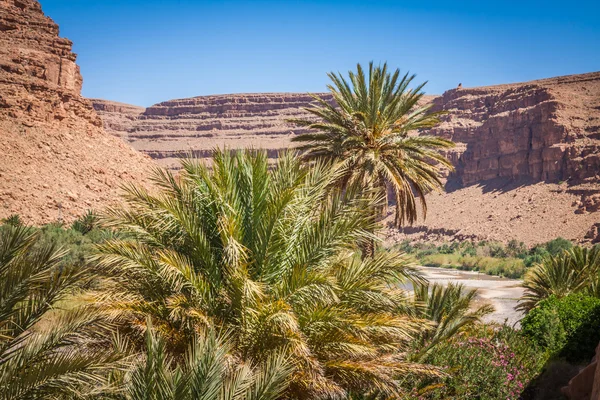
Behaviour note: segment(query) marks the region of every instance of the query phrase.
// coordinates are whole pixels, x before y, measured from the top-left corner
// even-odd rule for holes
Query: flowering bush
[[[544,353],[518,332],[507,326],[480,326],[473,331],[461,334],[450,341],[437,347],[426,361],[431,364],[440,367],[448,375],[440,380],[424,379],[411,380],[413,398],[422,400],[429,399],[519,399],[524,390],[543,368],[546,360]]]

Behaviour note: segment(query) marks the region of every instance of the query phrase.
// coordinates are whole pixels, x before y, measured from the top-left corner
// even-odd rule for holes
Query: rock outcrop
[[[435,135],[450,138],[459,145],[453,157],[457,169],[454,177],[463,186],[501,177],[517,179],[524,178],[553,182],[564,181],[583,182],[600,174],[600,72],[541,80],[527,83],[465,89],[461,88],[450,90],[434,100],[434,109],[447,111],[442,124],[430,131]]]
[[[596,349],[596,353],[590,364],[585,367],[573,378],[569,381],[568,385],[561,390],[564,395],[570,400],[600,400],[600,369],[597,365],[600,358],[600,343]]]
[[[93,108],[91,102],[80,95],[82,80],[70,40],[59,37],[59,27],[43,13],[37,0],[0,0],[0,161],[0,219],[18,213],[27,223],[44,223],[60,219],[71,220],[90,208],[100,208],[118,200],[117,192],[124,179],[142,180],[152,162],[120,140],[104,132],[101,120]]]
[[[441,124],[428,133],[453,139],[458,145],[448,154],[457,169],[448,179],[448,194],[432,195],[427,220],[390,237],[395,239],[416,237],[431,240],[452,240],[458,238],[505,240],[515,238],[531,244],[552,239],[560,235],[579,241],[598,241],[594,228],[599,219],[600,199],[600,72],[514,84],[475,88],[459,88],[447,91],[441,96],[428,96],[426,100],[433,103],[435,109],[448,111]],[[192,153],[200,157],[208,156],[212,148],[225,145],[231,148],[255,147],[266,148],[274,158],[278,150],[289,147],[291,137],[303,131],[285,123],[286,119],[307,115],[303,110],[313,99],[305,94],[274,94],[264,93],[198,97],[164,102],[148,108],[136,117],[130,112],[126,115],[116,107],[101,114],[106,128],[129,141],[133,147],[149,155],[164,166],[178,168],[177,158]],[[101,101],[94,100],[97,109],[103,107]],[[332,97],[319,93],[330,102]]]
[[[104,121],[105,128],[130,142],[133,147],[147,154],[163,166],[177,169],[179,157],[192,153],[200,157],[209,156],[212,149],[216,147],[242,148],[247,147],[263,148],[269,151],[270,156],[275,157],[278,151],[290,147],[290,137],[305,131],[286,124],[286,119],[307,116],[302,107],[309,106],[314,100],[310,95],[289,93],[264,93],[262,94],[243,94],[204,96],[168,101],[151,106],[129,123],[122,118],[129,118],[131,113],[124,113],[115,108],[102,110],[101,115]],[[92,100],[97,110],[103,109],[107,103],[101,100]],[[325,99],[331,101],[330,94],[318,94]]]

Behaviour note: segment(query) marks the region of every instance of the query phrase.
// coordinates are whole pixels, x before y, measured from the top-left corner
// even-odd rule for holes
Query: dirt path
[[[522,281],[502,278],[487,275],[476,272],[460,271],[452,269],[431,267],[417,267],[430,282],[445,284],[451,282],[464,284],[467,288],[474,288],[478,289],[478,299],[482,302],[492,304],[497,311],[487,316],[485,320],[489,322],[506,322],[510,325],[517,323],[522,317],[522,313],[515,310],[518,298],[522,297],[523,289],[519,286]]]

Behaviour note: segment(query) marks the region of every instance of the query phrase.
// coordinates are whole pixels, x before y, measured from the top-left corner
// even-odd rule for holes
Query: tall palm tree
[[[600,269],[600,247],[596,246],[592,248],[574,247],[555,256],[549,256],[529,270],[524,279],[523,285],[525,292],[520,300],[519,309],[529,310],[535,307],[539,302],[552,295],[562,297],[575,292],[583,292],[593,296],[598,296],[600,292],[598,288]]]
[[[464,285],[451,283],[446,286],[437,283],[431,286],[427,283],[419,285],[415,288],[416,313],[423,318],[433,321],[436,329],[424,333],[422,337],[425,342],[414,355],[415,359],[422,360],[439,344],[451,338],[459,332],[471,327],[480,322],[483,317],[495,311],[493,306],[487,304],[479,306],[475,305],[477,289],[467,290]]]
[[[58,266],[63,253],[52,245],[42,245],[37,242],[38,234],[24,226],[0,227],[0,399],[29,399],[58,398],[62,396],[78,397],[84,393],[94,395],[110,389],[106,380],[107,372],[119,360],[119,356],[102,349],[102,335],[110,338],[109,327],[91,309],[83,307],[61,310],[61,304],[88,281],[87,271]]]
[[[113,318],[124,321],[124,332],[140,338],[146,330],[146,319],[149,315],[171,354],[184,354],[191,339],[210,327],[230,331],[236,356],[248,362],[261,363],[274,352],[286,349],[296,366],[289,391],[289,397],[339,397],[350,391],[379,391],[392,395],[402,390],[395,378],[406,370],[421,367],[406,363],[402,353],[424,324],[408,313],[408,295],[397,285],[404,280],[423,281],[404,254],[382,253],[361,261],[356,255],[359,243],[372,239],[375,221],[369,210],[378,200],[360,189],[337,190],[336,182],[344,171],[318,162],[311,169],[301,164],[292,153],[282,154],[271,169],[265,152],[230,152],[216,151],[211,168],[193,160],[184,161],[178,180],[168,172],[157,171],[155,179],[159,193],[152,194],[139,187],[130,186],[125,197],[128,207],[111,210],[104,223],[120,232],[120,236],[99,246],[97,260],[105,275],[107,292],[99,298],[113,313]]]
[[[417,135],[418,132],[432,127],[439,123],[440,112],[430,112],[432,105],[422,105],[424,83],[414,88],[409,88],[416,75],[406,74],[402,77],[398,68],[392,73],[388,72],[387,64],[375,67],[371,61],[367,74],[359,63],[356,72],[349,72],[349,81],[340,74],[331,73],[327,74],[333,83],[327,86],[336,104],[332,104],[314,95],[318,105],[306,109],[314,118],[289,120],[294,124],[314,130],[293,138],[294,142],[302,143],[299,149],[303,151],[305,160],[327,160],[334,163],[340,162],[346,165],[346,173],[342,178],[342,185],[354,181],[360,181],[377,190],[387,198],[389,188],[396,203],[396,224],[413,223],[417,217],[417,198],[421,202],[424,218],[427,210],[425,195],[433,190],[439,190],[443,187],[440,177],[441,168],[453,169],[452,164],[439,152],[454,146],[453,142],[442,138],[425,135]]]
[[[212,332],[192,342],[183,362],[177,364],[168,351],[164,341],[152,328],[146,331],[146,345],[145,358],[139,360],[131,371],[125,378],[124,387],[124,400],[276,400],[284,394],[293,370],[293,366],[282,353],[274,354],[264,363],[258,367],[249,365],[234,359],[230,355],[231,345],[227,340],[218,337]]]

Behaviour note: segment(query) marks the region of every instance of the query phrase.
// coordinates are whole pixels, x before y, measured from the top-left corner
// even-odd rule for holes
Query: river
[[[509,279],[486,275],[477,272],[461,271],[453,269],[433,267],[423,267],[421,266],[417,269],[432,283],[437,283],[446,284],[450,282],[463,284],[468,288],[474,288],[478,290],[477,300],[481,303],[493,304],[495,312],[485,317],[483,321],[492,322],[506,323],[510,325],[517,324],[522,317],[522,313],[515,310],[518,299],[522,296],[524,289],[520,287],[521,281],[519,280]]]

